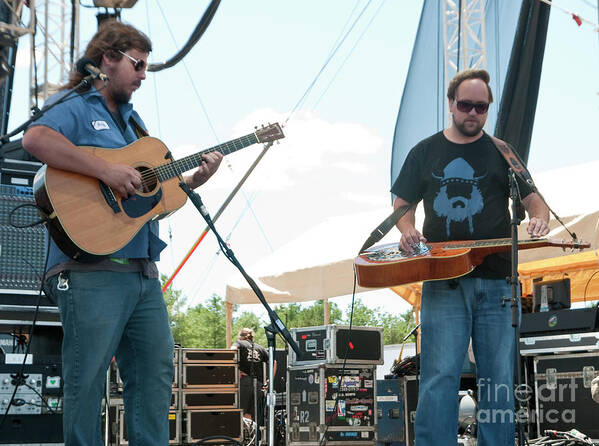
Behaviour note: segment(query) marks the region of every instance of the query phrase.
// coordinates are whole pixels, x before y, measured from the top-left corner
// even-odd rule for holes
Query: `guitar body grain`
[[[358,284],[363,287],[388,287],[428,280],[449,279],[466,275],[483,262],[486,256],[494,253],[510,251],[511,247],[511,238],[499,239],[439,242],[427,243],[428,253],[418,253],[410,255],[398,251],[398,243],[385,244],[370,248],[360,254],[354,261]],[[518,241],[518,249],[529,249],[550,246],[558,246],[564,248],[581,249],[590,247],[590,243],[578,240],[566,241],[540,238]]]
[[[121,199],[116,196],[120,212],[116,213],[109,205],[103,193],[98,179],[50,167],[45,166],[37,173],[34,185],[34,194],[37,203],[49,217],[48,227],[50,234],[55,242],[63,252],[73,259],[84,262],[97,261],[117,251],[127,244],[150,219],[173,212],[185,204],[187,196],[179,187],[179,179],[174,177],[162,182],[156,181],[152,190],[138,191],[135,197],[130,198],[126,201],[130,203],[141,202],[150,208],[141,215],[132,217],[126,213]],[[168,149],[160,140],[150,137],[144,137],[125,147],[116,149],[107,149],[82,146],[78,148],[110,162],[129,165],[141,171],[168,163]]]
[[[364,255],[358,256],[355,260],[358,285],[365,287],[386,287],[428,280],[437,280],[457,277],[465,275],[472,271],[476,265],[473,256],[472,250],[467,248],[451,250],[444,250],[433,247],[430,256],[417,256],[395,261],[375,261],[367,259]],[[388,245],[384,245],[377,248],[383,248]],[[396,243],[387,246],[397,245]]]

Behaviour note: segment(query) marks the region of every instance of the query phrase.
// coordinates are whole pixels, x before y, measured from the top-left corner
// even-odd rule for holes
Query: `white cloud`
[[[348,172],[352,174],[367,172],[368,157],[382,148],[382,139],[370,129],[358,123],[336,122],[329,122],[313,113],[299,111],[283,128],[285,137],[270,149],[248,180],[248,187],[260,190],[281,190],[303,183],[313,175],[347,176]],[[258,145],[231,154],[226,158],[233,168],[234,173],[223,165],[216,177],[205,186],[208,188],[230,188],[233,181],[240,179],[262,150],[262,146]],[[284,124],[286,115],[267,108],[254,111],[243,118],[234,126],[231,139],[245,135],[254,130],[253,126],[277,122]],[[202,150],[194,145],[181,145],[172,150],[177,157]]]

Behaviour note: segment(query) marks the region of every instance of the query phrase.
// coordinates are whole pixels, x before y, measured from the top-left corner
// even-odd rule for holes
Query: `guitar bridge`
[[[112,190],[104,183],[100,180],[100,189],[107,203],[111,208],[115,214],[121,212],[118,202]]]
[[[365,256],[368,260],[384,262],[382,261],[389,261],[406,259],[419,256],[425,256],[430,254],[430,247],[423,242],[420,242],[413,246],[414,251],[413,253],[409,253],[400,249],[398,244],[393,246],[380,249],[376,251],[366,253]]]

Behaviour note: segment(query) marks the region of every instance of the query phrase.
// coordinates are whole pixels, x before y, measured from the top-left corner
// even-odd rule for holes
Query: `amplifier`
[[[239,376],[238,365],[231,363],[227,364],[213,363],[208,363],[188,364],[184,363],[182,367],[182,388],[205,388],[214,391],[216,386],[222,386],[237,387],[239,384]]]
[[[187,390],[182,393],[182,409],[186,410],[189,409],[217,409],[222,408],[235,409],[239,407],[238,404],[239,394],[238,389],[232,388],[219,390],[214,388],[211,390]]]
[[[48,241],[46,230],[41,224],[33,227],[18,228],[9,224],[9,214],[17,207],[21,205],[35,205],[31,187],[25,186],[17,186],[0,184],[0,245],[1,249],[0,262],[0,290],[39,290],[41,285],[40,278],[43,274]],[[19,209],[13,214],[12,222],[18,225],[32,224],[40,219],[34,207],[28,206]]]
[[[306,360],[298,360],[293,350],[289,349],[289,366],[327,363],[336,364],[383,364],[383,329],[376,327],[352,327],[350,333],[349,326],[326,325],[322,326],[290,329],[290,332],[298,344],[301,352],[310,358]]]
[[[37,357],[33,358],[34,363],[25,365],[26,384],[20,385],[7,415],[0,439],[0,444],[51,443],[63,443],[62,424],[62,406],[63,390],[61,365],[59,357]],[[14,364],[0,364],[0,413],[4,415],[15,388],[15,382],[13,376],[21,370],[22,356],[19,363],[19,355],[13,358],[7,354],[4,361],[10,361],[14,359]]]
[[[181,428],[182,424],[181,417],[181,412],[177,411],[172,411],[168,413],[169,427],[169,444],[181,444]],[[123,408],[119,408],[118,412],[119,428],[119,445],[129,445],[128,439],[125,412]]]
[[[209,362],[226,363],[238,363],[238,357],[239,351],[236,349],[197,349],[183,348],[181,351],[183,363],[205,363]]]
[[[42,167],[42,163],[38,162],[19,159],[12,159],[7,158],[3,159],[0,159],[0,184],[4,185],[19,186],[27,186],[32,187],[34,177],[37,171]],[[2,146],[3,150],[7,145]]]
[[[185,412],[186,416],[186,440],[190,443],[212,436],[226,436],[238,441],[242,440],[243,433],[242,420],[242,413],[241,409],[223,409],[218,411],[198,410],[189,410]],[[223,443],[223,440],[214,439],[205,443]]]
[[[523,313],[521,321],[520,334],[529,336],[547,334],[570,333],[577,333],[597,331],[598,307],[593,308],[573,309],[566,309],[533,313]]]
[[[376,375],[375,366],[368,364],[354,364],[344,367],[330,364],[289,367],[287,381],[287,440],[289,445],[318,445],[323,439],[323,434],[327,425],[324,441],[328,444],[352,444],[373,445],[375,441],[376,409]]]

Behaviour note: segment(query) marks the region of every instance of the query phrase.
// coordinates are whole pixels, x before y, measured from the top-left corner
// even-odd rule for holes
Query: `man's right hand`
[[[403,230],[399,245],[401,250],[407,252],[411,254],[414,252],[413,246],[416,245],[422,241],[422,242],[426,243],[427,239],[417,230],[413,227]]]
[[[141,173],[129,165],[119,164],[111,164],[109,163],[102,176],[100,179],[122,198],[126,198],[135,194],[138,189],[141,185]]]

